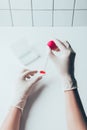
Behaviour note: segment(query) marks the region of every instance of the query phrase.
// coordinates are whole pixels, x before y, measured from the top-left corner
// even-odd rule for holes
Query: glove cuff
[[[15,107],[19,109],[23,112],[26,102],[26,99],[18,99],[20,100],[16,99],[18,100],[15,99],[12,104],[12,107]]]
[[[77,89],[77,82],[75,78],[68,78],[70,79],[65,79],[63,85],[63,90],[65,91],[74,90],[72,89]]]

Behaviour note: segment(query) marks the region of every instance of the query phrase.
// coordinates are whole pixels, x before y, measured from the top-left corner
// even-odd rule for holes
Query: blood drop
[[[41,70],[40,72],[41,74],[45,74],[47,73],[43,70]]]

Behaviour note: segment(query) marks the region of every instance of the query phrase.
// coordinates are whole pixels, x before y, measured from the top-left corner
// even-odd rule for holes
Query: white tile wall
[[[32,0],[33,8],[34,9],[52,9],[53,1],[54,0]]]
[[[54,0],[54,8],[57,9],[73,9],[74,0]]]
[[[77,26],[87,26],[87,11],[81,10],[77,11],[75,11],[74,20],[74,25]]]
[[[12,13],[13,18],[13,22],[14,26],[32,26],[31,13],[31,11],[21,10],[23,11],[17,10],[13,10]]]
[[[75,8],[78,9],[87,9],[87,0],[76,0],[76,4]]]
[[[9,5],[8,0],[0,0],[0,9],[9,9]]]
[[[54,26],[71,26],[72,20],[72,13],[74,12],[70,11],[54,11]]]
[[[50,11],[33,11],[33,14],[34,26],[52,26],[52,12]]]
[[[82,25],[86,26],[87,24],[86,18],[87,16],[87,0],[0,0],[0,26],[4,25],[7,26],[9,25],[14,26],[74,26],[72,25],[78,26],[82,26]]]
[[[11,24],[11,20],[10,11],[8,10],[0,10],[0,26],[11,26],[12,22]]]
[[[12,10],[13,9],[31,9],[31,0],[10,0]]]

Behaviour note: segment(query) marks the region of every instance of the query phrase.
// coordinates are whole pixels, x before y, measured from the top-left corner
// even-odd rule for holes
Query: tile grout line
[[[52,28],[54,25],[54,0],[53,1],[52,12]]]
[[[8,0],[9,4],[9,8],[11,20],[12,26],[14,26],[13,21],[11,8],[11,4],[10,0]]]
[[[76,0],[74,0],[73,7],[73,9],[72,20],[71,26],[73,26],[74,20],[74,16],[75,10]]]
[[[32,28],[34,26],[34,22],[33,15],[33,7],[32,0],[31,1],[31,12],[32,24]]]
[[[73,11],[73,9],[58,9],[54,9],[54,11]],[[52,9],[32,9],[35,11],[52,11]],[[24,10],[25,11],[29,11],[27,10],[31,11],[31,9],[11,9],[12,12],[12,10],[17,11],[15,10],[19,11]],[[74,9],[76,11],[87,11],[87,9]],[[10,10],[8,9],[0,9],[1,10]]]

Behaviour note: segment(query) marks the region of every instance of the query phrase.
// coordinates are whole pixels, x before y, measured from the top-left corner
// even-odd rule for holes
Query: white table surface
[[[27,39],[28,42],[30,46],[33,45],[37,46],[38,51],[41,55],[41,58],[31,64],[29,68],[33,68],[42,69],[44,64],[44,56],[46,56],[46,45],[47,41],[52,40],[50,39],[58,38],[62,40],[66,40],[70,41],[70,42],[77,54],[76,58],[75,67],[76,77],[78,81],[78,85],[80,94],[86,113],[87,113],[87,28],[85,27],[75,28],[67,27],[57,28],[59,27],[53,28],[25,28],[22,27],[18,28],[0,28],[0,124],[1,124],[7,113],[11,104],[13,97],[13,86],[15,85],[15,81],[21,70],[21,66],[18,61],[14,55],[11,51],[10,46],[14,43],[18,43],[22,39]],[[66,130],[66,123],[64,101],[64,94],[62,91],[60,81],[59,81],[57,72],[50,60],[48,60],[48,63],[46,67],[46,72],[47,72],[46,76],[44,76],[42,81],[38,84],[37,88],[33,94],[28,101],[26,108],[22,117],[21,126],[20,130]]]

